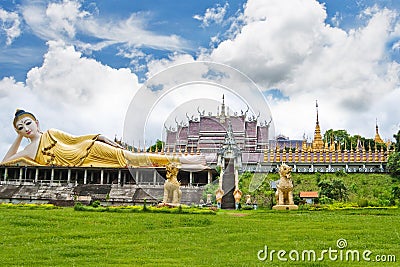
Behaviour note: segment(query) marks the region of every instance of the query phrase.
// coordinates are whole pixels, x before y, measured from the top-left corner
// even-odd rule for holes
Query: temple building
[[[189,118],[186,124],[178,124],[176,129],[169,128],[166,135],[165,146],[162,151],[154,150],[149,152],[170,155],[204,154],[209,168],[202,171],[179,171],[178,178],[182,186],[183,196],[181,203],[188,204],[198,203],[202,195],[203,186],[215,182],[219,176],[223,176],[219,181],[219,191],[227,194],[221,194],[221,206],[232,208],[240,191],[238,187],[239,172],[248,171],[262,173],[276,172],[283,161],[292,168],[293,172],[311,173],[318,172],[335,172],[340,171],[369,173],[386,172],[387,157],[395,150],[390,150],[390,143],[385,144],[379,134],[378,124],[376,122],[375,146],[365,146],[359,141],[355,147],[345,147],[339,143],[323,141],[318,114],[318,103],[316,103],[316,121],[313,141],[307,142],[305,137],[301,140],[291,140],[283,135],[272,138],[269,132],[271,122],[259,121],[257,116],[248,115],[248,111],[230,114],[223,98],[219,110],[215,116],[210,113],[200,112],[197,118]],[[80,167],[38,166],[25,160],[21,160],[12,164],[0,165],[0,202],[28,202],[46,203],[50,201],[59,201],[72,204],[76,201],[84,201],[99,200],[114,203],[156,203],[163,197],[163,186],[166,176],[166,169],[161,167],[139,168]],[[147,150],[134,149],[139,153]],[[222,170],[219,174],[217,166]]]
[[[177,128],[166,128],[165,152],[193,153],[205,155],[208,164],[215,165],[217,162],[217,153],[223,145],[229,122],[231,125],[234,139],[242,154],[242,162],[246,164],[256,164],[263,161],[264,153],[269,147],[269,130],[270,122],[262,122],[258,120],[259,118],[254,115],[248,115],[248,111],[241,111],[241,115],[237,113],[231,114],[225,105],[224,95],[218,112],[215,116],[211,113],[200,112],[197,118],[188,118],[187,123],[177,124]]]

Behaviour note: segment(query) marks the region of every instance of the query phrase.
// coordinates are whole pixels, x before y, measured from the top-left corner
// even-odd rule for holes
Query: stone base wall
[[[122,186],[116,185],[101,185],[97,184],[72,186],[72,185],[31,185],[16,185],[4,184],[0,186],[0,202],[15,203],[49,203],[61,206],[71,206],[76,202],[81,202],[88,205],[91,201],[100,200],[105,205],[139,205],[145,202],[149,204],[156,204],[162,201],[164,189],[162,185],[147,185],[143,186],[139,185],[126,185]],[[186,205],[199,204],[202,196],[203,187],[181,187],[182,193],[181,203]]]

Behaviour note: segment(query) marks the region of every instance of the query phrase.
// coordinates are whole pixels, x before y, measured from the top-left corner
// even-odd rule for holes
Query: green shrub
[[[100,206],[100,202],[101,201],[98,200],[94,201],[91,205],[92,207],[96,208]]]
[[[368,207],[368,200],[364,199],[359,199],[357,202],[358,206],[361,207]]]

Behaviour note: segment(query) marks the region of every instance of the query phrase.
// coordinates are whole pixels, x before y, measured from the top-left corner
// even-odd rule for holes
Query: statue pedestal
[[[296,205],[276,205],[272,207],[272,209],[277,210],[298,210],[298,206]]]

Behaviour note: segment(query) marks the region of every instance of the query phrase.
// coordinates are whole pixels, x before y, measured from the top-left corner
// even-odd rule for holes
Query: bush
[[[392,176],[398,178],[400,178],[400,152],[395,152],[391,154],[390,154],[388,158],[387,167],[387,169]]]
[[[100,206],[100,202],[101,201],[97,200],[93,202],[92,202],[91,206],[95,208],[99,207]]]
[[[358,206],[361,207],[368,207],[368,200],[364,199],[359,199],[357,202]]]

